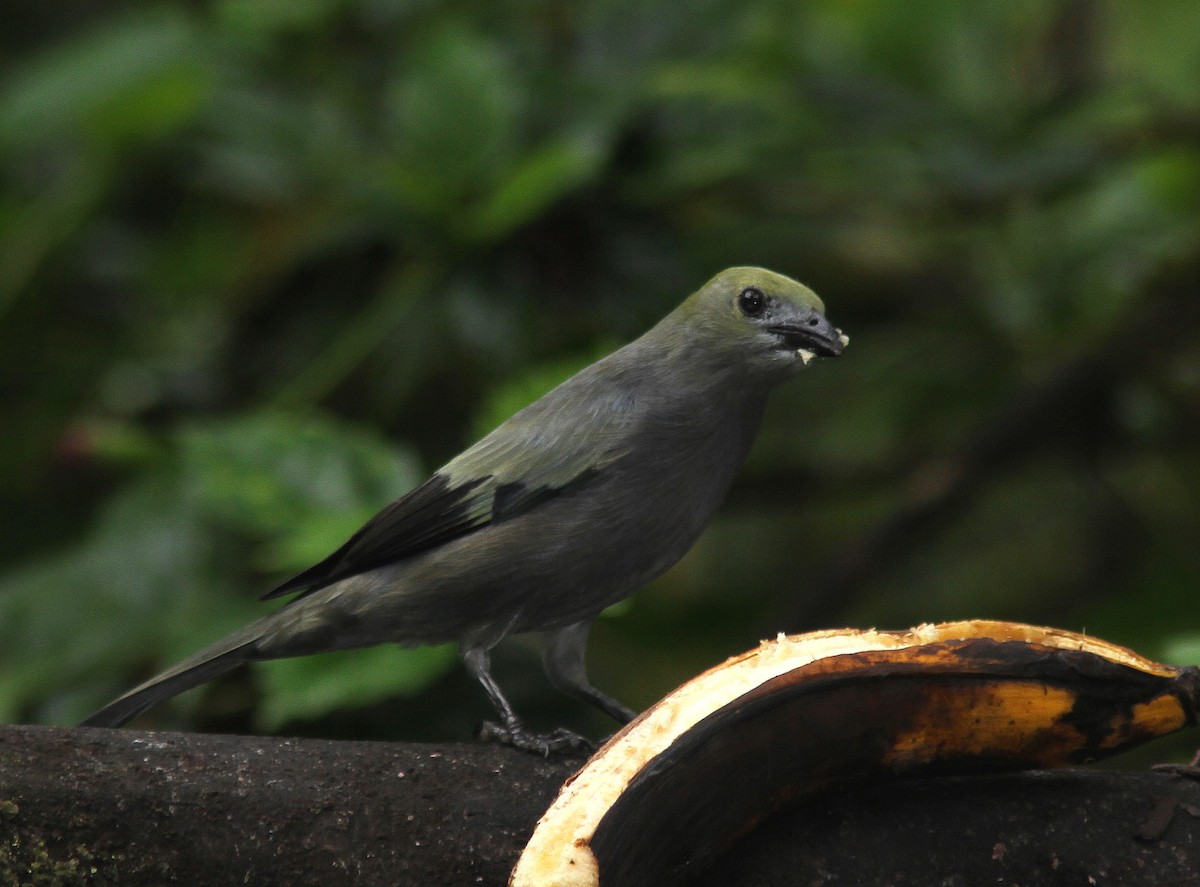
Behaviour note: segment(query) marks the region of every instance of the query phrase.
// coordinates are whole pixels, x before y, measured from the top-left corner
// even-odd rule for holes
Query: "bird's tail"
[[[245,662],[256,658],[254,649],[262,635],[262,623],[267,620],[261,620],[231,634],[129,691],[83,720],[81,726],[118,727],[143,711],[177,694],[212,680]]]

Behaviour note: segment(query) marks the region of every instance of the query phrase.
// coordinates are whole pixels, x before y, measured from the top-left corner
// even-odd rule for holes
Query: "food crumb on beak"
[[[839,341],[844,348],[849,345],[850,338],[840,330],[837,330]]]
[[[805,349],[798,349],[797,353],[801,359],[803,364],[806,365],[815,357],[815,353]]]

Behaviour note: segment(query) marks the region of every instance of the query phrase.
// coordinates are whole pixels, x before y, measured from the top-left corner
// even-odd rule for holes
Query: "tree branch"
[[[162,885],[167,883],[285,885],[503,885],[534,824],[578,761],[546,759],[487,745],[424,745],[12,726],[0,728],[0,884]],[[1133,887],[1188,883],[1200,869],[1200,782],[1151,772],[1074,771],[903,781],[833,790],[775,817],[733,849],[701,880],[704,885],[848,884],[1015,883],[1030,886],[1070,883],[1120,884]]]

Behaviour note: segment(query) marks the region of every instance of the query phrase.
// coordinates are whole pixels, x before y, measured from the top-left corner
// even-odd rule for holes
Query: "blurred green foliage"
[[[12,5],[0,36],[0,523],[0,719],[68,723],[140,678],[264,611],[255,594],[327,553],[370,514],[530,398],[651,323],[708,276],[730,264],[763,264],[812,284],[854,343],[841,361],[820,363],[776,397],[761,438],[720,519],[677,568],[596,628],[591,657],[596,683],[643,707],[686,676],[779,630],[997,616],[1085,629],[1160,657],[1200,662],[1200,42],[1200,7],[1188,0],[1018,2],[765,0],[426,3],[409,0],[210,0],[174,4],[68,0]],[[445,649],[361,651],[265,665],[148,715],[145,722],[364,736],[462,738],[489,710]],[[529,646],[509,644],[499,677],[535,723],[606,728],[545,687]]]

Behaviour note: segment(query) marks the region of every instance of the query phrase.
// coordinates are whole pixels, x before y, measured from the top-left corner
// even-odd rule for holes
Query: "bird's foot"
[[[546,734],[538,734],[530,731],[518,723],[503,725],[485,720],[478,732],[478,737],[483,741],[494,742],[548,757],[551,753],[569,755],[590,755],[596,748],[591,741],[582,736],[564,728],[560,728]]]
[[[1151,766],[1152,770],[1184,778],[1200,779],[1200,750],[1197,751],[1188,764],[1166,763],[1155,764]]]

